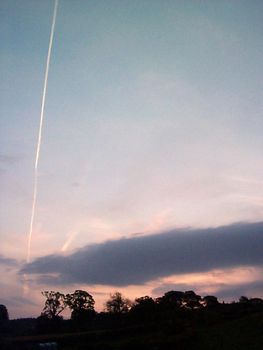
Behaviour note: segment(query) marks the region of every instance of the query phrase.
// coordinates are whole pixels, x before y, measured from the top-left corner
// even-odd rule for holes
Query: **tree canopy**
[[[71,319],[76,320],[86,321],[91,319],[94,315],[95,313],[94,306],[95,302],[92,296],[92,295],[85,291],[81,290],[76,290],[75,292],[71,294],[67,294],[65,298],[65,303],[67,307],[71,310]]]
[[[8,321],[9,319],[8,311],[6,307],[6,306],[1,304],[0,307],[0,321]]]
[[[49,319],[53,319],[59,316],[60,313],[66,308],[65,299],[65,295],[59,292],[51,291],[45,291],[41,293],[43,294],[42,295],[46,297],[46,299],[44,307],[41,315],[46,317]]]
[[[105,303],[107,312],[115,314],[119,314],[128,312],[131,307],[132,304],[130,300],[124,297],[123,296],[120,292],[115,292],[115,293],[111,295],[109,300]]]

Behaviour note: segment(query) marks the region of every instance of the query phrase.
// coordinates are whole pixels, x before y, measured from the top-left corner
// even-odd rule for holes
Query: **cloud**
[[[18,263],[15,259],[4,257],[4,256],[0,254],[0,265],[11,266],[17,266],[18,264]]]
[[[221,269],[240,266],[263,266],[262,248],[263,244],[263,222],[258,223],[243,223],[215,228],[199,229],[177,229],[153,235],[125,238],[87,246],[67,256],[57,255],[44,256],[24,266],[20,273],[37,274],[40,282],[51,284],[70,284],[79,283],[109,285],[118,286],[139,285],[155,279],[176,274],[181,274],[210,271],[217,268]]]
[[[196,290],[196,284],[178,283],[166,283],[162,285],[157,287],[152,290],[152,295],[158,297],[163,295],[167,292],[172,290],[177,291],[181,291],[194,290],[192,289]]]
[[[153,289],[151,294],[154,296],[160,296],[171,290],[178,290],[180,291],[193,290],[202,295],[202,296],[214,294],[221,300],[237,300],[243,295],[250,297],[255,296],[259,297],[263,297],[263,279],[259,280],[246,283],[232,283],[234,284],[220,283],[210,284],[194,282],[190,283],[166,283]],[[214,292],[209,291],[212,285]]]
[[[15,155],[0,154],[0,164],[13,164],[20,160],[21,158],[21,156]]]
[[[19,296],[11,296],[13,297],[5,298],[0,298],[0,304],[8,305],[12,305],[13,307],[29,305],[36,306],[37,304],[33,301],[30,299]]]
[[[262,280],[254,281],[252,282],[239,284],[223,286],[216,292],[217,296],[221,299],[236,299],[243,295],[248,296],[246,297],[251,297],[256,295],[258,297],[263,297],[263,278]]]

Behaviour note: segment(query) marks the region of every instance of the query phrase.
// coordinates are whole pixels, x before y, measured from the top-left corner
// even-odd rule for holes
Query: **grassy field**
[[[54,341],[58,343],[58,350],[126,350],[139,348],[156,350],[161,349],[192,350],[190,349],[201,350],[263,350],[263,312],[258,313],[244,316],[238,319],[208,324],[197,324],[199,323],[188,324],[184,329],[179,331],[173,326],[160,329],[154,327],[154,325],[147,327],[142,326],[130,327],[112,330],[112,329],[97,331],[44,335],[29,336],[5,339],[1,349],[5,350],[25,350],[36,349],[36,343]]]

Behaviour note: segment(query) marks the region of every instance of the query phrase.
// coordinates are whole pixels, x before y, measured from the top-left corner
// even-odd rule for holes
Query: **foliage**
[[[201,301],[202,299],[200,295],[198,295],[193,291],[187,291],[185,292],[184,293],[183,301],[182,305],[187,308],[190,309],[197,309],[201,307]]]
[[[242,303],[248,303],[249,301],[248,297],[244,296],[242,296],[239,298],[239,302]]]
[[[5,305],[0,305],[0,322],[4,322],[9,320],[8,310],[7,309]]]
[[[81,321],[89,321],[95,316],[95,312],[94,307],[95,302],[92,296],[88,292],[81,290],[76,290],[75,292],[71,294],[67,294],[65,298],[65,304],[70,308],[71,312],[71,319]]]
[[[202,298],[193,291],[187,291],[183,292],[179,291],[170,291],[166,293],[161,297],[156,300],[162,309],[166,309],[173,310],[181,308],[190,309],[197,309],[202,307]]]
[[[157,305],[153,298],[152,298],[148,296],[143,296],[145,297],[136,298],[134,303],[131,308],[130,313],[132,318],[138,322],[141,323],[147,322],[152,320],[153,322],[156,317],[157,307]]]
[[[170,291],[163,294],[165,295],[161,297],[156,300],[158,304],[162,307],[168,307],[169,309],[174,308],[172,309],[176,308],[181,307],[183,300],[184,296],[184,292],[178,291]]]
[[[148,296],[137,298],[131,307],[131,302],[118,292],[111,295],[108,312],[97,313],[90,324],[86,315],[92,311],[95,316],[93,296],[84,291],[79,290],[60,298],[62,294],[58,292],[43,292],[47,299],[56,305],[54,301],[58,300],[72,310],[72,320],[64,320],[58,316],[59,308],[55,308],[54,317],[49,319],[44,312],[36,321],[34,328],[23,327],[22,334],[19,328],[25,321],[14,320],[8,322],[9,327],[2,329],[3,334],[9,334],[1,339],[10,341],[9,349],[16,350],[32,348],[32,343],[38,344],[42,338],[48,341],[57,341],[61,350],[108,349],[116,350],[140,348],[146,349],[174,349],[201,350],[212,349],[219,350],[238,349],[263,350],[263,300],[259,298],[240,298],[240,302],[230,303],[219,303],[215,296],[206,296],[202,298],[192,291],[182,292],[170,291],[160,298],[154,299]],[[1,343],[0,335],[0,349],[7,349]],[[23,340],[17,335],[27,335]]]
[[[66,301],[67,306],[73,311],[79,312],[82,310],[94,310],[94,306],[95,302],[92,296],[88,292],[81,290],[76,290],[75,292],[71,294],[67,294],[65,299]]]
[[[144,297],[137,298],[136,297],[135,302],[132,308],[135,309],[143,309],[152,310],[152,307],[153,309],[155,305],[155,301],[152,298],[148,296],[144,296]]]
[[[217,297],[209,295],[204,297],[203,298],[203,305],[206,307],[210,307],[217,306],[219,303]]]
[[[123,295],[119,292],[115,292],[115,293],[111,295],[109,300],[105,304],[107,312],[114,314],[118,314],[127,313],[131,307],[132,305],[131,301],[128,299],[122,296]]]
[[[67,306],[65,302],[65,295],[59,292],[49,291],[45,291],[41,293],[43,294],[42,295],[46,297],[46,299],[44,307],[41,316],[45,317],[48,319],[54,319],[59,316],[59,315],[66,307]]]

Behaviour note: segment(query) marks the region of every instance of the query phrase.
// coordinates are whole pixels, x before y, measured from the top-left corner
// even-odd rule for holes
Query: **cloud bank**
[[[78,283],[123,286],[144,284],[149,281],[175,274],[182,274],[198,272],[206,272],[218,268],[227,268],[241,266],[263,266],[263,260],[262,248],[263,244],[263,222],[257,223],[245,223],[215,228],[199,229],[177,229],[152,235],[135,237],[105,242],[98,244],[89,245],[67,256],[55,255],[44,256],[24,266],[20,273],[33,274],[38,274],[38,281],[50,284],[71,284]]]
[[[236,299],[243,295],[250,297],[254,296],[263,297],[263,277],[261,280],[245,282],[246,283],[235,283],[231,284],[221,283],[216,283],[212,286],[216,289],[212,294],[214,294],[221,299],[229,299],[231,300]],[[168,291],[173,290],[181,290],[179,291],[194,290],[201,293],[201,295],[210,294],[212,293],[206,290],[206,283],[198,282],[193,282],[191,283],[165,283],[153,289],[151,293],[155,296],[159,296],[162,295]]]
[[[17,266],[18,263],[17,262],[15,259],[4,257],[1,253],[0,256],[0,265],[9,266]]]

